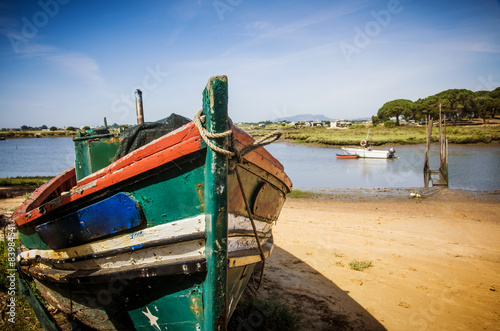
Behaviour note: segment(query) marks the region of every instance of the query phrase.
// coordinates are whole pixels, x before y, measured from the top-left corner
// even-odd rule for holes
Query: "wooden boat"
[[[390,148],[389,150],[376,150],[369,147],[342,147],[342,149],[346,154],[351,155],[355,155],[361,158],[371,158],[382,159],[397,158],[394,148]]]
[[[203,93],[203,108],[194,121],[133,151],[111,163],[103,150],[116,143],[116,138],[104,132],[96,132],[83,142],[75,138],[76,167],[65,171],[36,190],[24,204],[15,211],[13,219],[17,224],[22,245],[17,260],[25,280],[33,280],[45,300],[70,317],[70,321],[100,330],[211,330],[224,329],[256,265],[264,262],[273,249],[272,227],[278,216],[292,185],[281,164],[262,147],[267,141],[256,142],[248,135],[227,121],[227,77],[217,76],[210,79]],[[100,162],[105,164],[107,159],[109,164],[82,177],[78,175],[86,164],[91,168]],[[99,153],[99,160],[88,160],[92,148]],[[45,328],[55,327],[50,318],[45,315]],[[78,149],[83,145],[89,148],[86,153]]]
[[[358,158],[358,155],[354,154],[336,154],[338,160],[339,159],[354,159]]]

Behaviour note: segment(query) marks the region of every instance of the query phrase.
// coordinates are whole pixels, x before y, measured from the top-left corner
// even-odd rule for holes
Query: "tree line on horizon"
[[[47,125],[43,125],[39,127],[33,127],[25,125],[23,125],[18,129],[21,131],[38,131],[47,130],[54,131],[61,130],[70,131],[83,130],[85,131],[90,129],[92,127],[88,126],[78,127],[69,126],[64,129],[61,129],[55,126],[51,126],[50,129]],[[128,125],[118,125],[117,123],[113,123],[113,124],[108,126],[109,128],[114,129],[118,129],[121,127],[128,127]]]
[[[451,89],[443,91],[431,96],[418,100],[414,102],[407,99],[398,99],[387,102],[378,110],[377,115],[372,116],[372,120],[373,124],[387,121],[392,118],[396,118],[396,126],[400,126],[400,119],[420,121],[426,119],[429,114],[432,119],[439,119],[439,108],[441,104],[441,113],[446,116],[447,121],[451,120],[454,124],[460,120],[471,120],[475,118],[482,118],[485,124],[487,119],[493,118],[500,113],[500,87],[490,91],[478,91],[474,92],[466,89]]]

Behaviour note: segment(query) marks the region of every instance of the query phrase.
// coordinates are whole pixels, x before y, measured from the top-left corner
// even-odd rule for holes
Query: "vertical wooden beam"
[[[446,124],[443,120],[441,109],[441,103],[439,106],[439,132],[440,154],[440,165],[439,172],[442,179],[441,183],[448,187],[448,181],[448,143],[446,137]]]
[[[430,115],[427,115],[426,118],[427,122],[426,126],[427,136],[427,140],[425,156],[424,163],[424,183],[425,187],[429,187],[430,177],[429,157],[429,153],[432,134],[432,119]]]
[[[137,120],[137,124],[139,125],[144,123],[144,115],[143,108],[142,95],[142,91],[139,89],[137,89],[135,93],[136,97],[136,106]]]
[[[214,152],[211,148],[207,147],[205,171],[205,199],[206,231],[207,235],[205,252],[207,263],[207,275],[204,285],[204,316],[205,330],[227,330],[227,285],[228,253],[227,249],[228,239],[227,179],[228,175],[228,161],[226,156]],[[220,133],[228,130],[228,123],[227,104],[228,100],[226,76],[211,77],[203,93],[203,112],[206,117],[206,129],[213,133]],[[227,149],[227,138],[222,138],[212,141],[219,147]]]

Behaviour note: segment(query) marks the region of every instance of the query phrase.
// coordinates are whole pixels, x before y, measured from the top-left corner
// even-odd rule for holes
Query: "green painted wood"
[[[207,277],[204,283],[204,296],[205,330],[227,330],[227,325],[228,304],[227,291],[228,253],[227,249],[228,217],[227,213],[228,165],[227,157],[216,153],[207,147],[205,170],[205,209],[207,238],[206,243]],[[203,111],[206,118],[206,127],[209,132],[218,133],[227,131],[228,125],[227,103],[228,99],[227,88],[227,76],[222,76],[211,77],[203,93]],[[227,138],[222,138],[212,141],[219,147],[227,149]]]
[[[193,159],[189,164],[179,164],[179,167],[172,168],[171,171],[164,171],[156,175],[140,181],[126,188],[139,203],[147,221],[148,227],[154,226],[201,214],[204,212],[203,194],[204,178],[204,159],[200,160]]]
[[[101,131],[92,132],[82,135],[73,139],[75,148],[75,168],[77,179],[77,181],[111,164],[119,146],[119,139],[117,138],[107,130],[99,130]]]
[[[43,327],[47,331],[59,331],[59,329],[48,311],[41,301],[38,299],[29,286],[25,281],[23,277],[18,276],[19,292],[23,295],[28,302],[32,308],[38,320]],[[19,271],[21,266],[17,265]]]
[[[144,306],[128,312],[130,317],[133,322],[135,329],[142,330],[200,330],[203,323],[203,293],[201,285],[196,285],[191,287],[169,294],[151,302]]]
[[[34,227],[35,226],[25,226],[21,228],[18,228],[20,241],[29,249],[33,249],[48,250],[50,249],[41,239],[39,235],[36,231]]]

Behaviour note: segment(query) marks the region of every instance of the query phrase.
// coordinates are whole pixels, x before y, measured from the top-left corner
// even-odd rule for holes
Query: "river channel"
[[[312,190],[347,188],[383,188],[388,187],[397,188],[424,187],[423,168],[425,145],[384,146],[379,149],[387,149],[394,146],[398,159],[337,159],[336,154],[341,152],[340,148],[324,147],[284,143],[280,142],[266,147],[284,166],[287,173],[292,180],[295,189]],[[74,152],[72,138],[29,138],[0,141],[0,177],[33,176],[54,176],[74,165]],[[450,145],[449,160],[450,188],[470,190],[500,190],[500,145],[496,143],[485,145]],[[439,167],[439,155],[434,144],[430,154],[432,168]]]

